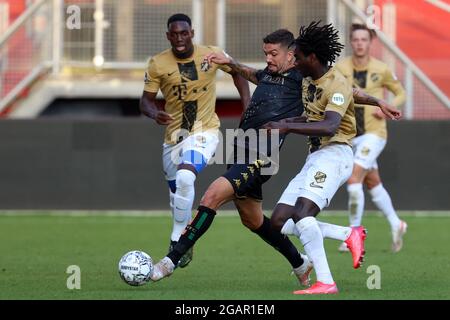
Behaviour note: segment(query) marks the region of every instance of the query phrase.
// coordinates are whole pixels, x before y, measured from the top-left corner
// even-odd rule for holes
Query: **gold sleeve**
[[[384,81],[383,85],[390,91],[395,95],[395,97],[392,104],[397,108],[398,108],[402,105],[403,105],[406,100],[406,93],[401,83],[392,71],[388,68],[386,68],[384,76]]]
[[[157,65],[153,58],[149,61],[148,65],[146,73],[145,71],[144,86],[144,91],[153,93],[157,93],[160,88],[160,79],[157,70]]]
[[[325,112],[328,111],[333,111],[338,113],[342,116],[344,116],[353,98],[353,93],[351,87],[338,82],[339,83],[333,86],[326,92],[327,98],[327,104],[325,108]]]

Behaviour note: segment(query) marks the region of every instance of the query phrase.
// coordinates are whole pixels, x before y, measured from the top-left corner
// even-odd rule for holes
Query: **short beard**
[[[186,59],[192,56],[194,51],[194,46],[192,46],[189,50],[183,53],[180,53],[176,51],[176,50],[172,48],[172,51],[175,56],[179,59]]]

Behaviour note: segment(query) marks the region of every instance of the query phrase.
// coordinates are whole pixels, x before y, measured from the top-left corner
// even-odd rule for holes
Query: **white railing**
[[[52,15],[53,11],[51,2],[47,0],[40,0],[34,2],[22,15],[15,20],[12,24],[0,37],[0,111],[11,104],[22,92],[51,67],[50,54],[51,39],[48,35],[52,27],[48,25],[48,21],[52,21]]]
[[[378,51],[381,53],[381,57],[386,57],[389,62],[398,73],[403,70],[403,74],[400,75],[407,93],[407,97],[404,109],[404,114],[406,119],[421,118],[425,113],[427,118],[432,116],[431,111],[438,119],[441,114],[449,114],[450,106],[450,100],[420,68],[380,29],[374,29],[381,45]],[[360,8],[357,4],[350,0],[340,0],[350,11],[337,16],[336,20],[345,20],[344,26],[348,26],[355,16],[364,22],[368,21],[372,21]],[[334,10],[339,11],[338,7],[335,2],[334,6]],[[385,23],[389,20],[385,17]],[[339,21],[333,21],[339,25]],[[336,2],[334,0],[329,1]]]

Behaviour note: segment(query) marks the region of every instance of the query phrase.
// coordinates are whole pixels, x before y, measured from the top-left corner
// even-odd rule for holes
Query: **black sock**
[[[303,260],[300,254],[296,248],[287,236],[282,235],[281,233],[276,231],[271,228],[270,219],[264,216],[263,224],[256,230],[252,231],[257,234],[265,241],[273,247],[278,251],[289,261],[293,268],[297,268],[303,264]]]
[[[203,206],[199,206],[197,214],[194,219],[186,228],[184,233],[180,237],[178,242],[172,251],[167,255],[172,261],[176,266],[180,259],[209,228],[216,214],[214,210]]]

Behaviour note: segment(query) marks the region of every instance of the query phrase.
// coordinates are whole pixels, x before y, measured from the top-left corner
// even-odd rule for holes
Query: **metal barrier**
[[[4,112],[4,108],[16,99],[22,92],[26,88],[42,74],[48,70],[52,64],[51,59],[53,8],[52,1],[40,0],[34,2],[0,37],[0,112]]]

